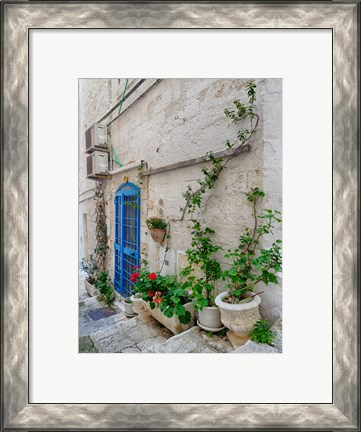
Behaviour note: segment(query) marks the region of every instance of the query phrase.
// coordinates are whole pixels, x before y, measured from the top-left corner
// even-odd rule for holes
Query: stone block
[[[278,353],[277,349],[271,346],[270,345],[257,343],[252,341],[248,341],[246,344],[234,350],[233,353]]]
[[[231,331],[228,331],[227,334],[228,338],[234,349],[236,349],[246,344],[250,339],[248,335],[243,335],[237,334]]]

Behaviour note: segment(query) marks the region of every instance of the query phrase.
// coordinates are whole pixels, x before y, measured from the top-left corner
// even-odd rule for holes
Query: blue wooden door
[[[115,231],[114,254],[115,258],[114,271],[114,287],[123,296],[128,297],[132,292],[132,288],[134,284],[131,280],[131,276],[134,271],[134,266],[139,267],[140,263],[140,191],[138,187],[132,183],[125,183],[120,186],[117,191],[114,199],[115,209]]]

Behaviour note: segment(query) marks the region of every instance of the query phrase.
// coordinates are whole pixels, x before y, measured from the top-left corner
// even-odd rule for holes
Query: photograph
[[[213,79],[181,79],[81,78],[79,86],[79,353],[282,353],[282,79],[275,78]]]

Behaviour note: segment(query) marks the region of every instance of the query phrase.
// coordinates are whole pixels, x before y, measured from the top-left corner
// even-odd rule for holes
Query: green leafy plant
[[[208,227],[202,227],[201,223],[197,220],[193,220],[193,225],[191,247],[186,252],[188,264],[179,274],[186,279],[183,286],[186,289],[191,289],[194,299],[194,306],[196,310],[201,310],[207,306],[213,306],[216,293],[215,282],[222,277],[222,272],[220,264],[214,257],[215,253],[223,248],[213,244],[211,236],[215,231]],[[197,267],[201,271],[204,276],[195,275]]]
[[[96,203],[95,208],[96,224],[96,228],[95,232],[96,236],[96,242],[95,255],[98,262],[99,270],[105,271],[106,266],[107,252],[109,248],[107,242],[107,230],[105,209],[104,188],[105,186],[103,181],[99,181],[96,187],[95,194],[95,198]]]
[[[264,197],[266,194],[257,187],[250,190],[246,195],[247,199],[253,206],[253,215],[254,223],[253,228],[246,227],[240,237],[240,245],[235,249],[230,251],[224,256],[232,261],[229,268],[223,272],[223,279],[227,280],[227,287],[229,290],[229,296],[223,300],[230,303],[238,303],[245,300],[249,294],[248,293],[253,291],[256,285],[262,282],[266,284],[272,283],[277,284],[278,282],[277,275],[282,269],[281,240],[275,240],[269,248],[262,248],[261,241],[264,236],[273,234],[274,223],[281,223],[280,212],[275,210],[264,209],[262,214],[258,216],[257,209],[258,200]]]
[[[97,279],[95,283],[96,288],[98,289],[100,294],[99,297],[106,302],[108,306],[111,306],[114,302],[116,298],[115,294],[111,280],[108,276],[108,272],[104,271],[103,271],[98,274]]]
[[[185,309],[184,305],[190,301],[190,297],[188,293],[177,280],[175,276],[163,276],[151,272],[147,269],[138,270],[134,269],[135,271],[131,277],[132,281],[135,282],[134,288],[136,292],[140,293],[143,300],[149,303],[151,309],[158,307],[165,316],[170,318],[176,315],[182,324],[186,324],[190,322],[191,318],[190,312]]]
[[[181,209],[183,218],[187,209],[189,214],[193,214],[196,210],[196,209],[201,207],[202,199],[203,195],[208,190],[212,189],[218,179],[220,174],[224,168],[225,164],[222,165],[223,159],[215,157],[211,151],[206,155],[211,167],[202,167],[201,171],[204,176],[202,179],[198,179],[197,182],[199,186],[195,191],[189,184],[187,189],[182,195],[186,202],[185,207]]]
[[[168,234],[171,230],[171,222],[176,222],[183,221],[187,212],[192,220],[194,217],[194,213],[201,208],[203,195],[214,187],[221,173],[233,156],[241,152],[250,141],[257,128],[259,121],[259,115],[255,112],[256,92],[257,86],[252,79],[246,83],[246,88],[248,100],[244,103],[237,99],[233,101],[235,109],[226,108],[224,111],[225,116],[232,121],[229,126],[240,123],[244,126],[246,122],[247,127],[239,130],[236,135],[237,139],[229,140],[225,140],[225,146],[228,152],[224,158],[216,158],[212,152],[207,152],[206,157],[209,162],[207,166],[203,166],[201,171],[204,176],[197,180],[197,187],[193,188],[190,184],[182,195],[185,200],[185,206],[180,208],[181,216],[177,219],[169,219]],[[166,252],[164,255],[162,269],[167,255],[169,241],[167,238],[166,245]]]
[[[215,157],[212,152],[208,152],[206,156],[210,163],[210,167],[202,167],[203,178],[197,180],[198,186],[195,190],[189,185],[183,195],[186,202],[184,208],[181,208],[182,215],[181,220],[183,220],[187,210],[192,215],[195,211],[201,207],[202,197],[207,191],[213,188],[221,173],[228,163],[232,156],[237,154],[250,140],[257,128],[259,121],[259,115],[255,112],[256,92],[256,86],[255,81],[251,80],[246,83],[246,87],[248,100],[245,104],[238,99],[234,100],[234,109],[226,108],[224,111],[225,116],[231,120],[230,126],[240,122],[249,122],[249,127],[240,129],[236,135],[238,139],[231,141],[226,139],[225,146],[227,149],[232,150],[232,155],[225,157],[224,159]]]
[[[163,218],[155,217],[151,217],[146,220],[146,224],[149,229],[166,229],[167,227],[167,223]]]
[[[272,344],[276,336],[276,333],[271,330],[271,325],[268,321],[261,319],[256,322],[253,329],[249,334],[251,340],[257,343],[264,343],[269,345],[273,345]]]
[[[96,277],[99,270],[98,262],[94,255],[92,254],[90,255],[89,255],[88,259],[83,258],[80,264],[80,269],[85,272],[87,275],[86,281],[87,280],[89,284],[94,285],[96,281]]]

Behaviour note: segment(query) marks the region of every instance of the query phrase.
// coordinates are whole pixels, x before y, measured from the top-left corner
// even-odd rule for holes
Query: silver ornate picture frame
[[[1,6],[2,28],[2,109],[1,184],[2,188],[1,277],[1,358],[2,362],[1,413],[1,430],[140,430],[144,429],[163,430],[190,429],[194,430],[297,429],[360,430],[360,350],[359,329],[360,245],[359,241],[360,203],[360,1],[346,1],[262,2],[200,2],[195,1],[165,2],[96,2],[58,1],[27,2],[3,1]],[[29,404],[28,311],[29,216],[28,81],[28,36],[30,28],[220,28],[281,28],[327,28],[333,31],[333,403],[329,404]]]

